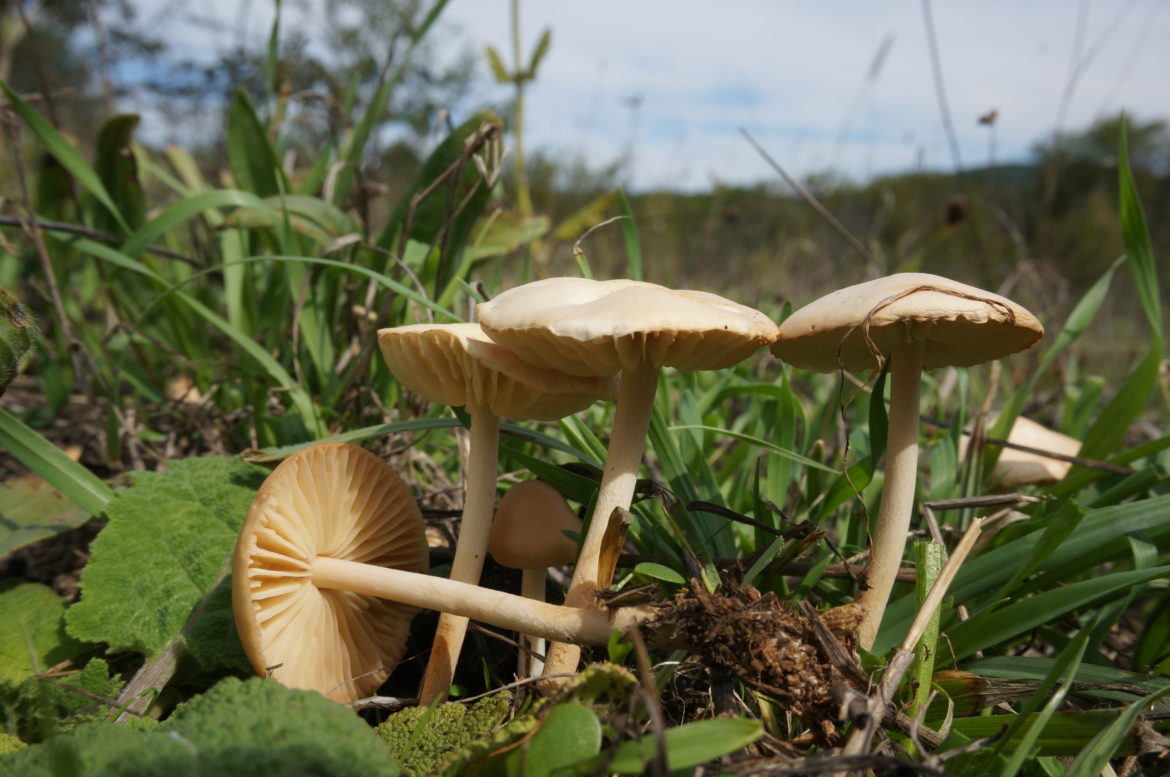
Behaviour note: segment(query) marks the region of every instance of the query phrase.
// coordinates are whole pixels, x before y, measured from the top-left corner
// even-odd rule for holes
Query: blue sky
[[[580,157],[598,167],[622,157],[627,184],[638,189],[662,186],[701,189],[716,183],[746,184],[775,177],[739,132],[746,128],[792,175],[805,176],[830,169],[854,179],[917,168],[948,170],[953,166],[934,85],[922,3],[917,0],[860,1],[711,0],[524,0],[521,4],[523,51],[528,55],[544,27],[552,30],[552,47],[527,95],[527,145],[565,157]],[[949,109],[965,167],[988,163],[993,131],[976,119],[994,108],[995,158],[1000,161],[1025,159],[1033,144],[1059,127],[1074,131],[1123,108],[1141,120],[1170,117],[1170,2],[1160,0],[932,0],[931,8]],[[509,0],[450,0],[438,39],[480,51],[491,43],[511,62]],[[243,11],[229,12],[245,22],[252,45],[262,46],[272,12],[269,4],[255,0]],[[463,110],[485,103],[502,104],[509,91],[495,84],[482,57],[473,99]],[[207,44],[176,29],[170,37],[194,47]]]

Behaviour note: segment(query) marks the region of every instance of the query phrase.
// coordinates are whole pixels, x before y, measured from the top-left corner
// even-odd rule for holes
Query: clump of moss
[[[387,743],[393,756],[403,767],[406,775],[423,775],[435,773],[449,753],[491,733],[506,719],[511,706],[511,695],[505,691],[487,697],[470,706],[458,703],[447,703],[432,707],[418,707],[406,709],[392,715],[374,730]]]

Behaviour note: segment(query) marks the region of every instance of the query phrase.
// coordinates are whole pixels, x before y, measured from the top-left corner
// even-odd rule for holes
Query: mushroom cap
[[[514,569],[538,569],[572,563],[576,557],[577,544],[564,535],[564,531],[581,531],[581,521],[558,490],[549,484],[538,480],[528,480],[512,486],[501,499],[490,533],[489,548],[494,559],[503,566]]]
[[[674,290],[651,283],[623,279],[607,281],[562,277],[537,281],[505,291],[493,299],[477,306],[477,317],[486,333],[530,362],[576,375],[608,376],[648,362],[656,368],[668,366],[687,371],[726,368],[743,360],[758,348],[772,343],[777,334],[777,327],[765,314],[717,295],[700,291]]]
[[[428,568],[429,560],[422,516],[406,484],[389,465],[354,444],[322,443],[302,449],[281,463],[264,482],[251,505],[233,555],[233,610],[242,645],[255,670],[290,687],[314,690],[342,703],[368,696],[380,686],[404,654],[410,621],[417,609],[369,596],[314,586],[310,567],[318,555],[419,572]]]
[[[936,275],[923,273],[900,273],[835,291],[799,309],[781,324],[778,338],[771,349],[777,357],[797,367],[827,372],[843,367],[853,372],[875,368],[879,363],[866,340],[862,327],[868,316],[868,334],[874,348],[886,359],[895,344],[920,341],[924,343],[923,367],[969,366],[990,361],[1028,348],[1043,335],[1043,327],[1027,309],[1001,296]]]
[[[407,388],[441,404],[485,408],[498,417],[543,420],[555,420],[584,409],[597,400],[613,398],[613,389],[606,380],[569,375],[528,363],[504,346],[492,341],[476,323],[439,325],[419,324],[378,330],[378,339],[383,356],[392,373]]]
[[[1009,490],[1025,485],[1050,485],[1062,480],[1072,466],[1070,462],[1004,446],[991,475],[991,481],[999,488]],[[1077,456],[1082,445],[1081,441],[1050,429],[1026,417],[1019,416],[1013,423],[1007,439],[1011,443],[1068,456]],[[970,437],[966,431],[962,437],[962,454],[965,458]],[[996,416],[992,415],[988,420],[988,424],[994,424]]]

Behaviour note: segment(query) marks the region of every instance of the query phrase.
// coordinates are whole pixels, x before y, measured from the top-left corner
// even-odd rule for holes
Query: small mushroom
[[[922,273],[901,273],[838,290],[803,307],[784,321],[772,350],[777,357],[798,367],[822,371],[875,369],[889,358],[891,377],[889,423],[885,461],[885,479],[866,575],[866,586],[857,600],[867,608],[858,633],[861,646],[867,649],[872,646],[900,565],[912,514],[917,473],[919,387],[922,370],[946,366],[969,366],[990,361],[1028,348],[1043,335],[1043,327],[1029,311],[1004,297],[934,275]]]
[[[570,374],[596,376],[621,375],[610,443],[598,495],[565,601],[571,607],[595,607],[594,592],[609,585],[609,580],[600,580],[600,556],[607,525],[616,508],[630,508],[660,371],[664,366],[689,371],[727,368],[776,339],[777,326],[760,312],[708,292],[672,290],[659,285],[631,280],[596,281],[578,278],[550,278],[514,288],[477,307],[477,317],[485,332],[529,362]],[[545,663],[545,674],[575,672],[581,651],[569,645],[552,645]]]
[[[312,582],[312,565],[317,557],[344,559],[375,569],[384,567],[421,572],[429,563],[422,516],[407,486],[389,465],[354,444],[322,443],[299,450],[275,468],[254,498],[233,554],[233,607],[237,629],[245,652],[256,671],[291,687],[314,690],[343,703],[372,694],[402,657],[415,608],[361,594],[320,588]]]
[[[465,406],[471,418],[471,440],[461,524],[450,576],[454,580],[475,584],[479,581],[487,548],[496,490],[500,417],[545,420],[554,420],[583,409],[596,400],[613,396],[607,380],[579,377],[532,365],[486,336],[477,324],[428,325],[424,324],[383,329],[378,332],[380,349],[390,370],[405,387],[434,401],[451,406]],[[447,696],[467,627],[467,619],[446,613],[440,616],[431,653],[419,695],[423,705]]]
[[[504,567],[522,570],[521,595],[530,599],[545,601],[546,568],[573,563],[578,547],[564,532],[580,532],[581,521],[558,490],[549,484],[538,480],[528,480],[512,486],[501,499],[491,529],[489,547],[493,558]],[[538,676],[543,668],[544,639],[521,634],[517,674],[521,676]]]
[[[418,607],[453,613],[519,632],[589,644],[606,644],[614,628],[624,632],[654,618],[652,607],[626,607],[615,611],[569,608],[424,574],[427,556],[422,517],[405,484],[388,465],[353,444],[323,443],[302,449],[281,463],[264,482],[245,519],[233,557],[233,606],[242,644],[256,671],[292,687],[317,690],[335,700],[347,702],[369,695],[384,681],[404,652],[409,621]]]

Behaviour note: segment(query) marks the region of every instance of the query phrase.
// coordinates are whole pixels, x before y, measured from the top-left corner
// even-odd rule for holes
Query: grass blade
[[[78,506],[93,515],[102,515],[115,496],[111,488],[83,466],[73,461],[55,446],[8,411],[0,407],[0,445],[19,461],[63,493]]]

